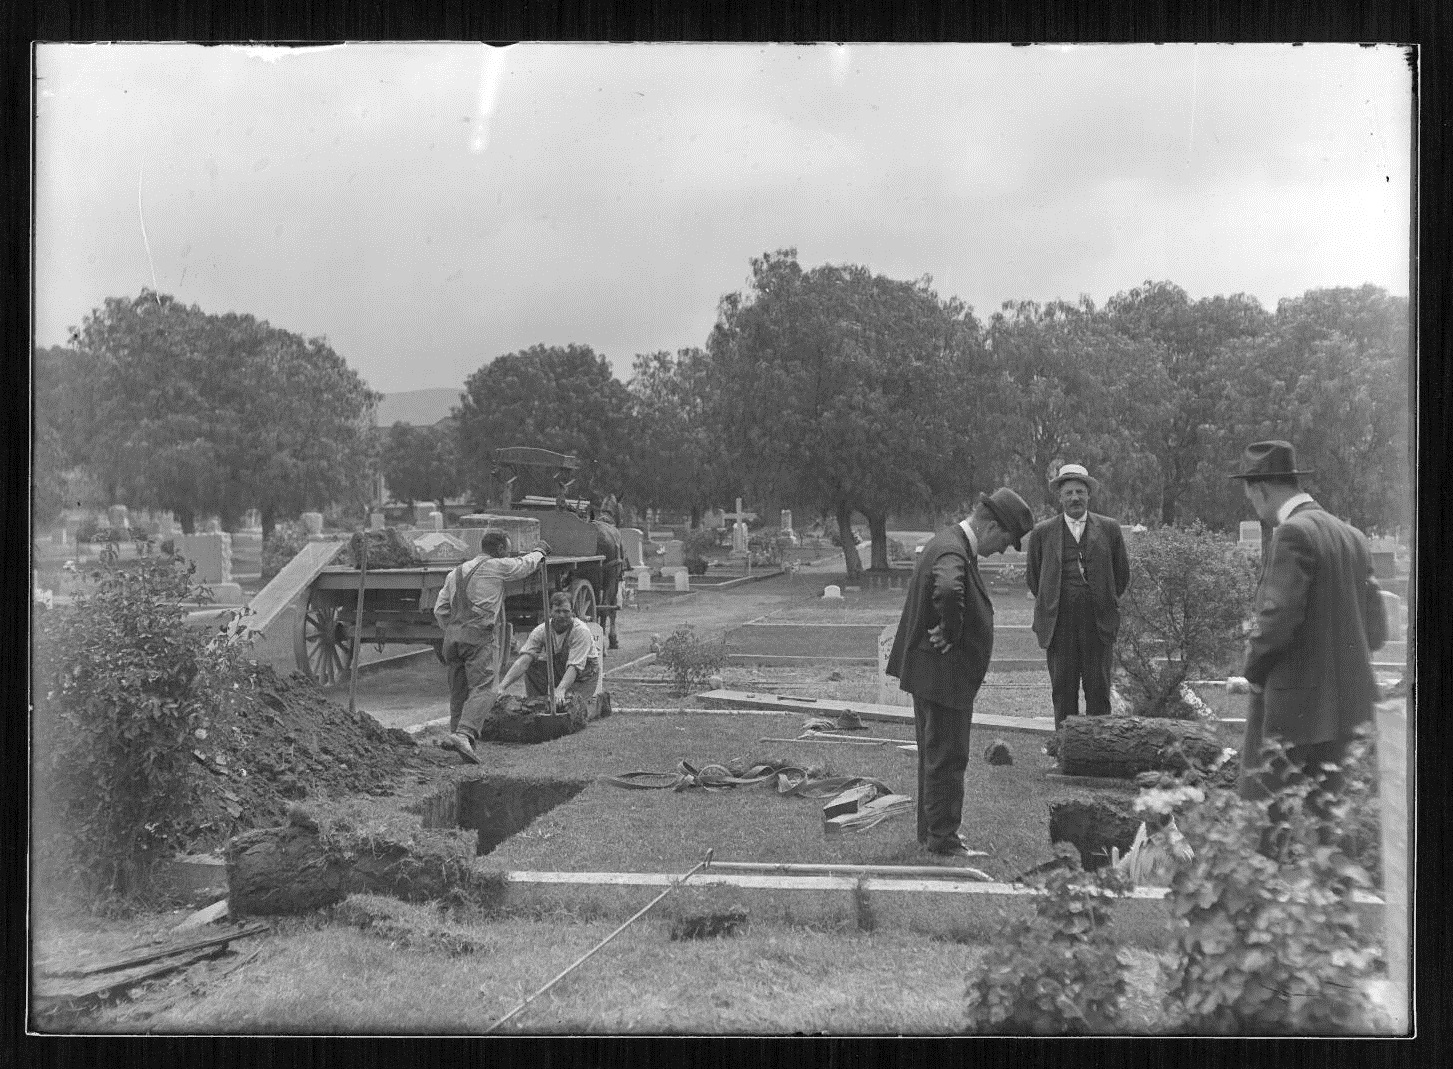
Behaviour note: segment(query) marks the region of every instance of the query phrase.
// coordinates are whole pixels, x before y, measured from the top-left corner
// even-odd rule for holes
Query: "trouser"
[[[1287,746],[1280,756],[1269,762],[1263,760],[1261,752],[1265,737],[1265,713],[1264,694],[1251,693],[1248,702],[1246,730],[1241,754],[1242,773],[1238,787],[1241,797],[1248,800],[1267,800],[1289,787],[1311,779],[1318,781],[1321,790],[1334,798],[1340,795],[1346,780],[1340,769],[1328,770],[1321,767],[1325,762],[1339,766],[1348,754],[1351,739],[1341,738],[1314,743]],[[1328,799],[1318,798],[1315,790],[1308,798],[1308,808],[1314,812],[1322,812]],[[1274,810],[1273,819],[1279,819]]]
[[[1066,717],[1078,714],[1080,686],[1083,682],[1087,715],[1108,715],[1110,711],[1111,664],[1113,640],[1107,641],[1098,630],[1090,591],[1087,587],[1067,586],[1062,588],[1054,632],[1046,652],[1051,684],[1055,726],[1059,730]]]
[[[913,701],[918,758],[917,840],[932,850],[947,849],[960,842],[958,831],[961,823],[965,773],[969,756],[969,739],[973,712],[972,701],[978,686],[970,696],[968,708],[955,708],[914,696]]]
[[[546,696],[549,684],[544,659],[536,659],[531,661],[525,672],[526,694],[530,697],[541,697]],[[587,660],[585,667],[577,676],[570,689],[570,694],[578,694],[588,698],[594,694],[600,674],[598,662],[594,660]],[[556,672],[555,681],[557,686],[563,674],[563,669]]]
[[[447,669],[450,691],[450,732],[463,731],[475,738],[492,704],[492,691],[502,654],[500,628],[478,628],[470,640],[446,638],[441,652]]]

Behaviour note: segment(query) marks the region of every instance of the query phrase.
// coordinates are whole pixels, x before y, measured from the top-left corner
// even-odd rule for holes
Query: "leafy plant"
[[[657,657],[658,662],[670,670],[678,693],[684,694],[705,685],[712,676],[720,671],[726,660],[725,641],[715,642],[703,641],[696,636],[693,625],[683,623],[662,644]]]
[[[968,1028],[981,1032],[1052,1035],[1096,1033],[1113,1030],[1126,986],[1116,943],[1108,932],[1115,894],[1129,888],[1124,875],[1108,866],[1092,873],[1082,870],[1075,847],[1057,843],[1056,854],[1064,863],[1043,878],[1044,895],[1036,900],[1036,916],[1016,922],[1002,942],[992,945],[968,977],[966,991]]]
[[[1120,603],[1121,619],[1115,650],[1116,660],[1125,677],[1123,693],[1134,716],[1192,719],[1196,714],[1181,698],[1182,683],[1221,670],[1241,645],[1243,619],[1252,601],[1255,585],[1254,566],[1227,540],[1196,524],[1186,527],[1160,527],[1137,535],[1132,555],[1130,585]]]
[[[39,853],[51,872],[75,871],[82,887],[102,895],[129,894],[145,887],[148,858],[173,839],[198,798],[191,751],[207,728],[210,712],[229,700],[248,630],[231,626],[212,633],[188,626],[182,602],[207,596],[193,582],[194,567],[171,557],[149,556],[121,563],[111,548],[91,576],[93,587],[77,592],[72,604],[40,615],[35,646],[34,715]]]
[[[694,557],[704,559],[718,548],[718,534],[714,529],[697,528],[688,531],[684,540],[683,553],[686,558]]]
[[[300,520],[280,522],[275,526],[271,535],[264,540],[261,551],[261,576],[264,581],[270,580],[308,544],[308,531]]]
[[[1359,769],[1362,755],[1354,752],[1342,766],[1347,786],[1337,798],[1327,795],[1307,781],[1293,784],[1268,801],[1246,801],[1230,790],[1209,790],[1201,801],[1177,814],[1178,825],[1194,855],[1172,878],[1169,902],[1178,926],[1175,998],[1181,1026],[1192,1032],[1259,1034],[1347,1033],[1365,1030],[1370,1007],[1362,984],[1374,970],[1381,951],[1360,928],[1351,893],[1372,885],[1367,870],[1344,850],[1342,829],[1368,789]],[[1274,761],[1281,755],[1275,741],[1268,750]]]

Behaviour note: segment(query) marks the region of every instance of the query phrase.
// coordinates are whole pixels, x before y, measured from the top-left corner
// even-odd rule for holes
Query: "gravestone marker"
[[[174,514],[170,510],[157,513],[158,533],[160,539],[165,540],[173,537],[177,532]]]
[[[322,538],[323,517],[320,512],[303,512],[300,517],[308,537],[311,540]]]
[[[444,515],[435,509],[428,514],[428,529],[437,532],[442,532],[444,527]]]
[[[689,591],[689,574],[683,569],[674,573],[675,589],[678,592],[684,592]]]
[[[255,508],[250,508],[244,514],[242,520],[241,529],[249,532],[261,530],[261,514],[259,510]]]
[[[1374,575],[1378,580],[1395,579],[1397,575],[1395,559],[1395,552],[1391,550],[1372,550],[1371,554]]]
[[[641,529],[629,527],[619,528],[622,539],[627,565],[633,568],[641,568],[645,566],[645,562],[643,553],[644,533]]]
[[[422,527],[428,525],[430,513],[434,511],[434,506],[430,503],[415,503],[413,506],[413,525]]]
[[[684,543],[678,539],[672,539],[665,544],[665,551],[661,569],[661,575],[671,574],[678,569],[684,569]]]
[[[232,605],[242,603],[241,587],[232,580],[231,535],[225,532],[206,532],[201,534],[183,535],[177,540],[177,553],[196,565],[195,582],[210,590],[217,605]]]
[[[369,523],[370,530],[382,530],[385,526],[385,514],[379,511],[370,512]]]
[[[724,519],[733,520],[732,533],[732,548],[729,556],[734,559],[742,559],[749,556],[749,539],[746,521],[756,518],[756,514],[743,511],[742,500],[739,496],[736,500],[736,509],[734,513],[724,513]]]
[[[831,584],[824,587],[823,599],[838,600],[842,599],[842,591],[839,585]]]
[[[780,513],[780,529],[782,534],[790,538],[795,535],[792,524],[793,521],[791,509],[782,509]]]
[[[113,505],[108,508],[108,521],[111,529],[126,531],[130,529],[128,508],[123,505]]]
[[[878,637],[877,644],[878,678],[878,691],[877,704],[895,706],[911,705],[911,696],[899,688],[899,680],[887,674],[887,666],[898,628],[898,623],[890,623],[883,628]]]
[[[1402,623],[1402,598],[1396,593],[1384,590],[1381,593],[1387,618],[1388,628],[1388,641],[1400,641],[1404,639]]]
[[[1244,545],[1253,545],[1259,550],[1261,542],[1261,525],[1259,521],[1241,521],[1239,527],[1239,542]]]
[[[637,591],[650,591],[651,587],[651,573],[649,568],[641,567],[633,571],[637,586]]]
[[[221,519],[215,516],[207,519],[205,524],[203,533],[223,533]]]

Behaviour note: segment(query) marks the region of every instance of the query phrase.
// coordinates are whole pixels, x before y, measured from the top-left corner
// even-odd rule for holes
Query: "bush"
[[[968,976],[966,990],[968,1028],[976,1032],[1052,1035],[1112,1032],[1127,985],[1118,957],[1118,945],[1109,932],[1114,893],[1128,889],[1126,878],[1109,865],[1091,874],[1081,869],[1075,847],[1057,843],[1055,852],[1066,864],[1050,873],[1042,884],[1047,893],[1036,900],[1036,916],[1015,923],[1004,940],[991,946]]]
[[[657,657],[658,662],[671,671],[677,693],[682,695],[706,685],[711,677],[719,672],[726,661],[725,640],[714,643],[704,641],[696,637],[693,625],[685,624],[680,626],[665,640]]]
[[[1371,1007],[1363,989],[1381,954],[1361,930],[1351,894],[1372,884],[1366,869],[1344,851],[1345,829],[1369,794],[1361,743],[1343,765],[1348,785],[1340,799],[1320,807],[1307,805],[1312,789],[1306,782],[1288,788],[1270,801],[1245,801],[1232,790],[1181,793],[1194,802],[1175,816],[1193,857],[1173,875],[1168,902],[1178,927],[1174,1014],[1179,1026],[1192,1033],[1281,1034],[1352,1033],[1369,1030]],[[1171,807],[1177,802],[1173,791],[1165,793]]]
[[[689,560],[690,558],[705,559],[718,548],[718,534],[715,529],[698,528],[687,531],[683,547],[684,558]]]
[[[1126,679],[1123,690],[1132,715],[1189,719],[1197,714],[1181,700],[1181,683],[1223,671],[1242,644],[1242,622],[1250,610],[1256,582],[1255,566],[1229,541],[1196,524],[1189,527],[1160,527],[1137,535],[1131,545],[1131,581],[1120,603],[1121,621],[1114,656]]]
[[[270,580],[308,544],[307,528],[300,520],[282,521],[274,526],[272,535],[264,540],[261,550],[261,578],[265,582]]]
[[[182,602],[207,596],[193,584],[194,567],[171,557],[147,556],[119,564],[111,553],[91,576],[94,587],[77,593],[72,604],[40,615],[35,646],[34,680],[37,823],[46,871],[77,875],[80,887],[102,897],[144,890],[149,860],[160,848],[172,845],[198,799],[191,754],[195,732],[207,730],[209,712],[228,701],[244,643],[235,631],[210,632],[188,627]]]

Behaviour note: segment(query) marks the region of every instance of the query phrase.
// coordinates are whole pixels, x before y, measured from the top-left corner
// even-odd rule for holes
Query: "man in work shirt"
[[[590,628],[576,617],[568,593],[556,592],[550,599],[549,637],[554,671],[556,702],[563,702],[572,691],[585,698],[592,695],[601,676],[600,654]],[[495,689],[497,693],[504,693],[521,675],[525,676],[527,697],[543,697],[547,692],[546,649],[547,623],[541,623],[531,633],[521,648],[521,654]]]
[[[509,543],[504,532],[486,531],[481,539],[481,554],[450,571],[434,605],[434,614],[444,634],[442,657],[448,671],[450,687],[450,733],[445,745],[458,751],[468,762],[479,763],[473,748],[480,721],[491,702],[475,702],[469,717],[463,717],[470,696],[491,696],[497,670],[504,657],[505,626],[504,583],[529,576],[541,565],[550,548],[544,541],[522,557],[508,557]]]

